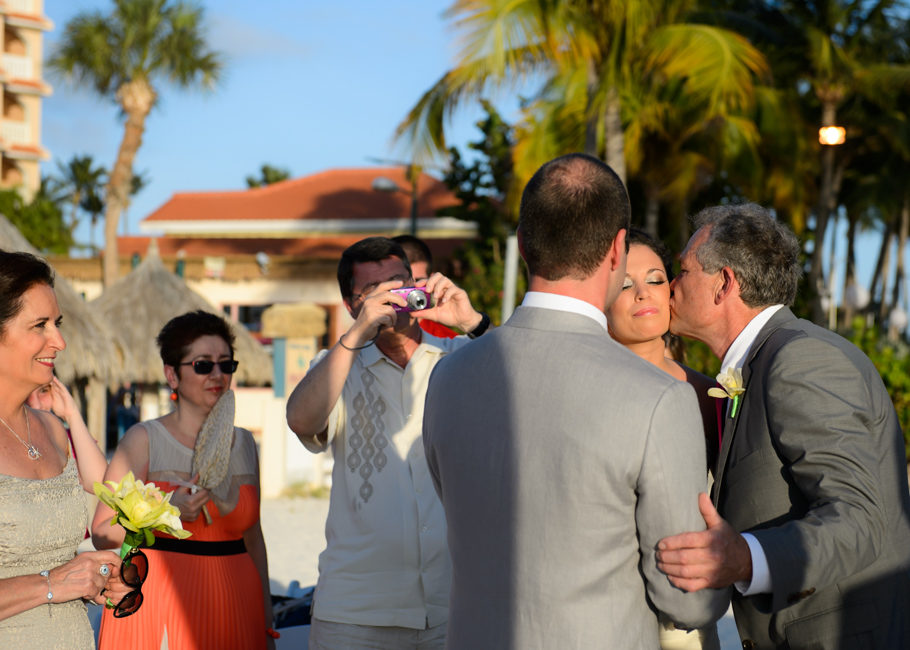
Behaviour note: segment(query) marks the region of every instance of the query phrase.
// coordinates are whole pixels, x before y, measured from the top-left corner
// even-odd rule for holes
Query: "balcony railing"
[[[7,9],[10,13],[32,15],[35,13],[35,9],[33,0],[5,0],[5,2]]]
[[[8,121],[4,120],[0,126],[0,135],[6,144],[30,144],[30,129],[28,123]]]
[[[2,56],[2,66],[9,77],[21,79],[34,79],[34,65],[30,57],[5,53]]]

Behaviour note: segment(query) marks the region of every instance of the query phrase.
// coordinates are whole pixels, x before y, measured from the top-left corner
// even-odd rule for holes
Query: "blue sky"
[[[289,169],[295,178],[329,168],[370,166],[369,157],[402,158],[391,146],[395,127],[422,94],[450,67],[457,49],[456,36],[443,14],[452,0],[271,0],[265,4],[242,0],[210,0],[205,3],[211,47],[223,53],[226,63],[223,79],[214,93],[186,92],[162,86],[159,106],[152,112],[134,170],[147,173],[152,182],[134,200],[125,223],[130,234],[138,234],[137,223],[177,192],[245,188],[245,176],[257,173],[263,162]],[[74,155],[88,155],[110,168],[123,132],[114,103],[52,81],[56,89],[44,103],[43,142],[55,159],[43,165],[43,173],[55,172],[55,160],[67,161]],[[45,0],[45,13],[57,26],[46,37],[46,52],[52,49],[67,21],[80,11],[110,8],[110,0]],[[449,132],[450,143],[460,147],[479,136],[474,126],[483,111],[470,105],[457,113]],[[857,256],[860,282],[869,283],[881,237],[876,232],[863,235]],[[496,98],[507,119],[514,117],[518,99],[513,94]],[[846,246],[841,236],[836,258],[844,259]],[[77,236],[86,243],[89,237],[86,225]],[[101,227],[95,237],[101,243]]]
[[[256,174],[263,162],[289,169],[295,178],[328,168],[370,166],[369,157],[400,158],[391,147],[395,127],[417,100],[450,66],[455,53],[455,39],[442,15],[450,0],[391,1],[345,0],[326,2],[278,0],[262,3],[234,0],[209,1],[205,4],[211,45],[226,56],[225,74],[217,90],[211,94],[163,88],[160,105],[152,112],[134,170],[147,171],[152,183],[136,197],[129,211],[129,233],[137,233],[137,223],[178,191],[244,189],[246,175]],[[68,161],[75,154],[89,154],[109,168],[112,164],[123,132],[114,104],[52,80],[55,94],[44,102],[43,141],[56,160]],[[108,9],[110,0],[46,0],[45,12],[57,27],[47,35],[46,52],[52,49],[68,20],[83,9]],[[473,124],[483,113],[474,107],[461,112],[452,125],[452,143],[462,144],[478,136]],[[43,165],[44,174],[57,170],[53,161]]]

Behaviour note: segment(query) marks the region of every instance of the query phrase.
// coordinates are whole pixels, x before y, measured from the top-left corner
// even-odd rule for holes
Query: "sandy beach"
[[[285,594],[291,581],[298,580],[301,586],[314,585],[318,577],[318,555],[325,547],[324,527],[329,505],[329,499],[303,498],[281,498],[262,501],[261,521],[268,552],[272,593]],[[730,611],[718,624],[722,650],[735,650],[742,647]]]

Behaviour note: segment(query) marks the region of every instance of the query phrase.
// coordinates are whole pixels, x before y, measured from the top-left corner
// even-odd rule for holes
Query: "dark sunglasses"
[[[117,618],[127,617],[137,612],[143,603],[141,588],[148,575],[148,561],[146,555],[137,548],[131,551],[124,560],[121,566],[121,580],[128,586],[134,589],[126,594],[114,608],[113,615]]]
[[[239,366],[239,362],[235,360],[224,360],[216,362],[209,360],[195,360],[197,361],[177,364],[181,366],[192,366],[195,373],[199,375],[206,375],[212,372],[216,363],[223,374],[233,374]]]

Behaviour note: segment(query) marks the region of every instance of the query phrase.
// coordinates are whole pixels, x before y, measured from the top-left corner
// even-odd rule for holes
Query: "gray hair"
[[[695,228],[706,231],[707,237],[696,250],[695,257],[706,273],[715,273],[726,267],[731,268],[740,285],[740,297],[748,307],[757,308],[778,304],[793,305],[802,271],[800,260],[801,247],[796,237],[784,224],[779,222],[764,208],[753,203],[738,205],[715,206],[704,209],[691,218]]]

